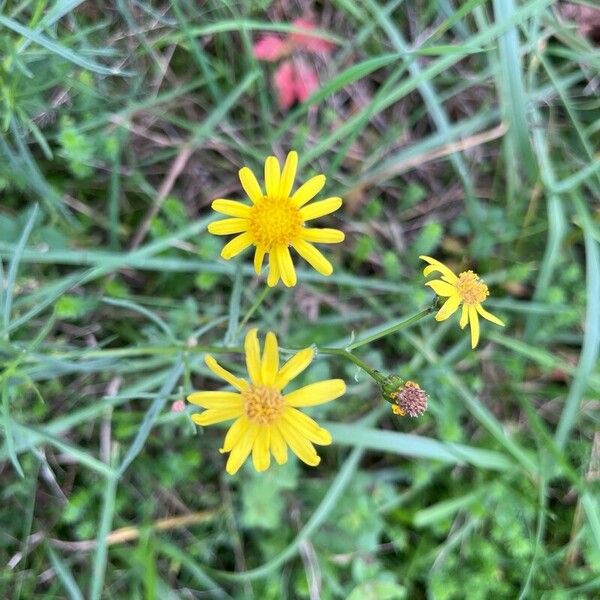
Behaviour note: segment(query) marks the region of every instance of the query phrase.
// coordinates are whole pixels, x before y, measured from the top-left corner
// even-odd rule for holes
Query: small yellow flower
[[[308,367],[314,356],[313,348],[307,348],[296,353],[280,369],[277,337],[271,332],[267,333],[262,357],[256,329],[251,329],[245,337],[246,363],[250,381],[236,376],[226,370],[210,355],[205,355],[205,363],[211,371],[234,387],[238,392],[222,391],[210,391],[194,392],[187,397],[188,401],[207,410],[192,415],[192,419],[197,425],[205,426],[228,420],[235,419],[228,431],[220,452],[230,452],[225,470],[230,474],[235,474],[252,451],[253,466],[260,472],[269,468],[271,453],[279,465],[287,462],[287,446],[303,461],[310,466],[317,466],[321,461],[312,444],[329,445],[332,440],[330,433],[321,427],[311,418],[301,412],[296,408],[318,405],[332,400],[344,394],[347,387],[342,379],[332,379],[310,384],[286,394],[282,393],[283,388],[293,379]]]
[[[444,321],[454,314],[462,302],[462,312],[459,324],[462,329],[469,323],[471,334],[471,345],[473,349],[478,345],[480,330],[478,315],[500,326],[505,326],[501,320],[483,308],[482,304],[489,294],[488,288],[480,279],[478,275],[471,270],[462,272],[457,276],[445,265],[439,261],[427,256],[420,256],[421,259],[429,263],[423,272],[426,277],[433,272],[441,272],[441,279],[429,281],[425,284],[430,286],[438,296],[448,298],[434,318],[438,321]]]
[[[269,271],[267,283],[272,288],[281,279],[287,287],[295,286],[297,279],[289,248],[290,246],[320,274],[327,276],[333,272],[333,266],[312,243],[338,243],[344,240],[344,233],[336,229],[304,227],[306,222],[335,212],[342,204],[342,198],[332,197],[304,206],[322,190],[326,179],[324,175],[314,176],[292,193],[299,155],[294,151],[290,151],[281,171],[279,160],[274,156],[269,156],[264,164],[265,194],[261,188],[253,172],[247,166],[238,171],[241,185],[252,202],[250,206],[234,200],[217,199],[212,202],[212,209],[231,218],[210,223],[208,232],[217,235],[239,234],[224,246],[220,256],[228,260],[240,253],[251,245],[255,245],[254,266],[256,273],[260,274],[265,255],[269,254]]]

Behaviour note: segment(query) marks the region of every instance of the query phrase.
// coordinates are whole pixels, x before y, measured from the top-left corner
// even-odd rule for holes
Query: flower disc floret
[[[283,396],[279,390],[271,387],[251,385],[241,393],[245,416],[252,422],[262,425],[268,425],[280,419],[284,406],[284,401]]]
[[[473,271],[469,270],[470,271],[461,272],[456,283],[456,288],[461,299],[466,305],[475,305],[479,304],[485,300],[489,294],[488,288]]]
[[[289,246],[300,236],[303,224],[299,208],[292,204],[288,198],[278,199],[265,197],[250,208],[248,231],[253,237],[257,245],[269,252],[276,246]]]

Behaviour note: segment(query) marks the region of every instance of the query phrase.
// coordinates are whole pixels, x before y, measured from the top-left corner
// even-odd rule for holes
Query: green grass
[[[597,49],[549,0],[337,2],[312,4],[321,36],[337,45],[329,57],[308,57],[319,73],[320,87],[306,102],[281,112],[272,85],[274,65],[254,59],[251,45],[263,34],[289,35],[300,12],[287,13],[278,2],[134,2],[94,3],[77,0],[0,0],[0,560],[0,598],[303,598],[384,599],[590,598],[599,594],[598,403],[600,396],[600,170],[597,83],[600,67]],[[223,351],[226,366],[238,370],[243,336],[251,325],[276,331],[285,353],[312,344],[323,350],[299,383],[343,376],[349,389],[343,398],[310,411],[335,437],[316,469],[294,461],[257,475],[248,464],[234,477],[226,476],[220,448],[225,427],[197,428],[185,412],[170,409],[190,391],[220,386],[203,363],[204,352]],[[301,266],[297,288],[266,291],[246,255],[229,263],[218,258],[223,241],[206,233],[214,197],[239,197],[238,170],[243,164],[259,171],[267,154],[283,156],[291,147],[300,153],[300,178],[326,173],[325,194],[344,197],[344,208],[326,221],[346,232],[346,241],[329,249],[336,272],[327,279]],[[475,352],[453,318],[440,324],[429,317],[404,328],[398,325],[432,303],[421,272],[421,253],[482,273],[491,290],[488,306],[506,322],[504,330],[485,323]],[[346,350],[380,371],[417,381],[430,395],[429,411],[418,420],[394,418],[373,381],[348,358]]]

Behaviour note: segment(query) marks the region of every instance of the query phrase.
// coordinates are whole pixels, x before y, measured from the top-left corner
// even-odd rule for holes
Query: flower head
[[[318,425],[313,419],[301,412],[296,408],[318,405],[332,400],[344,394],[346,387],[341,379],[326,380],[310,384],[284,395],[283,388],[294,378],[307,368],[314,356],[314,350],[309,348],[299,351],[280,368],[277,338],[271,331],[267,333],[262,356],[256,329],[251,329],[245,337],[245,352],[249,381],[234,375],[219,365],[211,355],[205,355],[205,363],[211,371],[234,387],[238,391],[204,391],[191,393],[187,398],[190,403],[206,408],[203,412],[192,415],[192,419],[196,424],[204,426],[235,419],[225,437],[221,453],[230,452],[225,470],[230,474],[235,474],[252,451],[253,466],[260,472],[269,468],[271,453],[279,465],[287,462],[287,446],[303,461],[312,467],[321,463],[313,444],[328,445],[332,440],[330,433]]]
[[[474,349],[479,342],[480,329],[478,315],[500,326],[505,326],[501,320],[483,308],[482,304],[490,293],[486,285],[477,274],[470,270],[462,272],[457,276],[445,265],[439,261],[427,256],[420,256],[421,259],[429,263],[423,272],[426,277],[433,272],[441,273],[441,279],[431,280],[426,283],[439,296],[447,299],[435,317],[438,322],[448,319],[462,305],[462,311],[459,324],[462,329],[469,323],[471,334],[471,345]]]
[[[413,418],[419,417],[427,410],[428,402],[428,398],[427,394],[417,383],[410,381],[406,381],[402,387],[391,394],[394,401],[392,406],[392,410],[396,415],[403,416],[407,415]]]
[[[250,206],[234,200],[217,199],[212,202],[213,210],[232,217],[211,223],[207,231],[216,235],[239,234],[224,246],[221,255],[227,261],[250,246],[255,245],[254,265],[256,273],[260,273],[265,255],[269,254],[269,271],[267,283],[272,288],[281,279],[287,287],[295,286],[297,280],[294,265],[289,251],[290,246],[316,270],[323,275],[331,275],[334,267],[312,243],[338,243],[344,240],[344,233],[336,229],[306,227],[306,222],[336,211],[342,204],[342,198],[334,197],[308,204],[322,189],[326,179],[324,175],[314,176],[292,193],[298,160],[297,152],[290,151],[282,170],[276,156],[270,156],[266,159],[264,168],[265,186],[264,194],[252,170],[245,166],[239,172],[241,184],[251,201]]]

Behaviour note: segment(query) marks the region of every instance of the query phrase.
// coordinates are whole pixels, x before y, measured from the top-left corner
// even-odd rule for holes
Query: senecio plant
[[[227,432],[220,452],[229,454],[225,470],[233,476],[251,454],[254,468],[260,472],[269,469],[272,455],[279,465],[287,462],[289,449],[307,465],[317,466],[321,460],[313,445],[331,445],[331,434],[298,409],[318,405],[341,397],[347,389],[344,380],[336,379],[314,382],[285,394],[284,388],[308,367],[317,353],[339,356],[355,364],[375,380],[395,416],[417,418],[427,410],[428,395],[416,382],[404,380],[396,374],[387,375],[373,369],[351,351],[412,325],[431,314],[442,304],[434,318],[439,322],[448,319],[461,307],[460,328],[470,327],[472,349],[477,346],[480,335],[479,316],[503,327],[503,322],[482,307],[490,292],[477,274],[469,270],[457,274],[435,258],[420,256],[427,264],[423,271],[424,276],[439,272],[441,278],[425,282],[439,296],[426,308],[377,334],[355,341],[346,348],[305,348],[298,351],[281,366],[278,341],[275,332],[267,332],[262,353],[256,328],[250,329],[245,337],[244,350],[248,378],[238,377],[220,365],[213,356],[205,354],[206,367],[236,390],[196,391],[187,396],[189,402],[205,410],[192,415],[193,422],[202,427],[233,420]],[[344,241],[344,233],[336,229],[307,227],[308,222],[336,211],[342,206],[342,198],[332,197],[312,202],[327,183],[324,175],[314,176],[293,192],[298,163],[298,153],[290,151],[282,168],[276,156],[268,156],[264,164],[264,191],[251,169],[244,167],[239,171],[240,183],[250,202],[219,198],[212,202],[212,209],[228,218],[210,223],[207,230],[214,235],[236,235],[223,247],[221,257],[228,260],[254,246],[254,270],[261,275],[264,259],[268,256],[267,289],[276,286],[280,279],[287,288],[298,284],[290,247],[321,275],[330,276],[334,267],[314,244],[332,244]],[[215,348],[222,353],[232,352],[231,348]],[[256,304],[265,298],[266,290]]]

